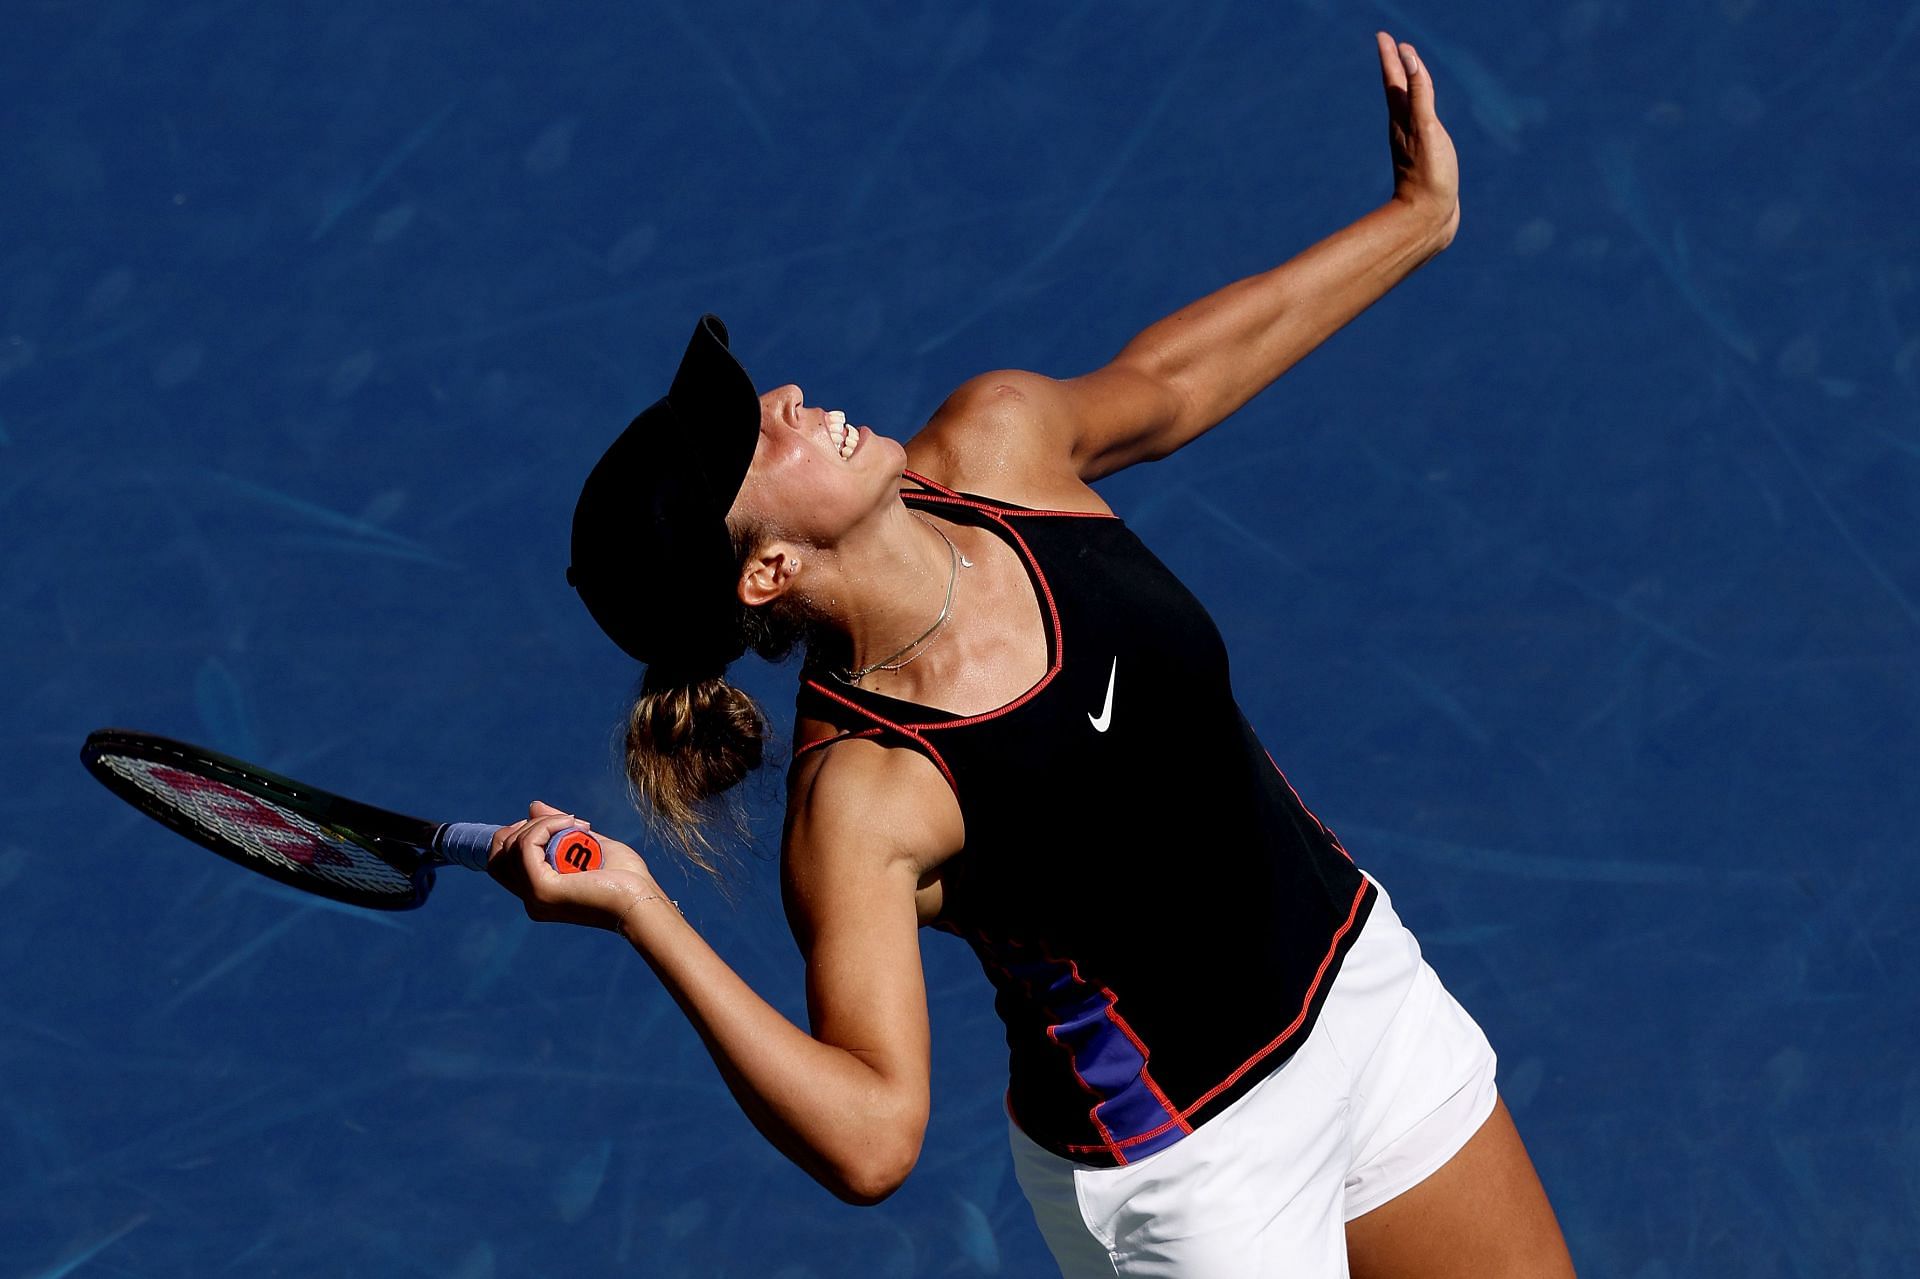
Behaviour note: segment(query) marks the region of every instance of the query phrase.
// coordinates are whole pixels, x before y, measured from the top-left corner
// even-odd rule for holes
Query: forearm
[[[903,1081],[891,1081],[851,1051],[817,1040],[765,1001],[665,901],[642,901],[627,914],[623,931],[678,1003],[702,1039],[742,1110],[769,1141],[835,1194],[855,1202],[873,1202],[889,1193],[917,1157],[921,1129],[912,1116],[920,1112]]]
[[[1429,209],[1394,199],[1270,271],[1241,280],[1195,302],[1142,331],[1115,359],[1173,388],[1181,416],[1170,434],[1181,442],[1222,421],[1445,246],[1444,224]]]

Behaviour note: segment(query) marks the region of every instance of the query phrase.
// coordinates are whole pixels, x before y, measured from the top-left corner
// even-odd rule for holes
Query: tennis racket
[[[496,825],[480,823],[433,823],[347,799],[201,747],[131,730],[101,729],[89,735],[80,754],[84,764],[107,788],[145,814],[224,857],[293,887],[357,906],[387,910],[415,909],[426,901],[439,865],[457,865],[484,872]],[[583,828],[569,827],[550,839],[545,858],[558,871],[571,874],[601,867],[601,844]]]

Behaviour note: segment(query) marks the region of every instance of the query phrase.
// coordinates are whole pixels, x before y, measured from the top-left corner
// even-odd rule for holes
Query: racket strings
[[[338,836],[308,818],[229,784],[153,761],[129,756],[101,755],[100,762],[164,808],[238,854],[300,876],[322,880],[360,892],[408,899],[415,894],[412,879],[364,848]]]

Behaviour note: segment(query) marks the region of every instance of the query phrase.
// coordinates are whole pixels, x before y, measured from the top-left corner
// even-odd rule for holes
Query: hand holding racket
[[[546,922],[566,922],[620,931],[630,910],[644,900],[670,901],[651,877],[643,859],[629,846],[607,837],[585,834],[586,822],[536,800],[529,807],[529,819],[498,829],[492,840],[493,853],[487,867],[489,874],[521,899],[530,918]],[[597,841],[602,860],[597,873],[592,876],[561,874],[552,850],[577,835]]]

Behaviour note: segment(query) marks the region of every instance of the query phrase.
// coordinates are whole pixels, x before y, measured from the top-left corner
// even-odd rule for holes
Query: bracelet
[[[680,905],[677,900],[666,898],[660,895],[648,895],[634,900],[636,905],[644,902],[658,900],[666,902],[676,910],[676,913],[680,913]]]

